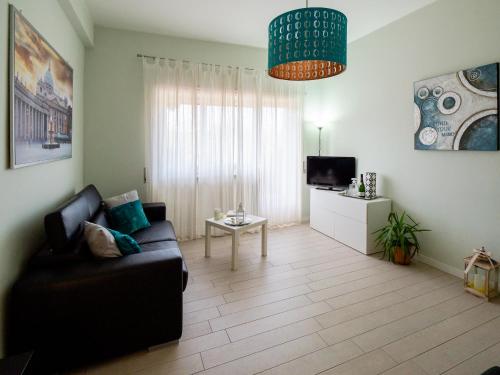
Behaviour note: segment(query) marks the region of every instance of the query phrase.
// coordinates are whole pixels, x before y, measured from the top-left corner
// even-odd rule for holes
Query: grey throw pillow
[[[117,245],[114,237],[109,230],[102,226],[89,222],[85,221],[84,226],[84,236],[89,246],[90,250],[94,256],[102,258],[114,257],[118,257],[123,256],[119,249]]]

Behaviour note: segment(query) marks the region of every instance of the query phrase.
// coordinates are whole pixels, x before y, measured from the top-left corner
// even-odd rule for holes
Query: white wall
[[[135,56],[139,53],[155,56],[218,64],[259,68],[264,69],[267,62],[267,50],[227,44],[208,42],[150,34],[97,27],[94,34],[95,46],[87,51],[85,69],[86,80],[85,91],[85,183],[94,183],[105,197],[133,189],[141,190],[143,186],[144,150],[143,102],[142,61]]]
[[[463,258],[474,248],[485,244],[500,260],[500,152],[464,152],[415,151],[413,144],[414,123],[413,100],[413,82],[419,80],[467,68],[500,61],[500,29],[499,24],[500,0],[441,0],[385,27],[353,43],[348,46],[348,70],[338,77],[308,84],[308,94],[306,98],[306,134],[316,134],[312,125],[321,122],[327,125],[328,152],[333,155],[354,156],[358,158],[358,172],[373,171],[378,173],[379,193],[393,199],[397,209],[405,210],[433,232],[423,235],[423,254],[455,271],[463,268]]]
[[[33,1],[27,0],[19,0],[11,1],[34,26],[69,63],[74,71],[73,154],[73,158],[14,170],[8,169],[9,163],[8,84],[8,0],[0,0],[0,25],[2,37],[0,41],[0,111],[3,128],[0,134],[0,319],[2,326],[0,341],[0,357],[4,351],[5,302],[9,289],[29,255],[40,245],[43,239],[43,216],[50,210],[82,186],[83,182],[83,96],[84,50],[79,39],[56,0]]]
[[[85,47],[89,47],[93,46],[94,40],[94,26],[92,16],[86,2],[83,0],[58,0],[61,7],[64,11],[68,19]]]

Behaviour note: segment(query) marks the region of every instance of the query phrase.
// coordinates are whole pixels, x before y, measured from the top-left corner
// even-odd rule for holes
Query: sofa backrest
[[[83,223],[85,220],[90,221],[95,217],[103,214],[101,206],[102,198],[94,185],[89,185],[53,212],[45,216],[45,229],[48,241],[53,251],[58,252],[62,252],[71,248],[79,238],[83,230]]]

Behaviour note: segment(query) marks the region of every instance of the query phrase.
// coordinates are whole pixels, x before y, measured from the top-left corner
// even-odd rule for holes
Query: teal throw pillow
[[[140,247],[136,241],[130,236],[126,234],[120,233],[119,231],[108,229],[114,238],[117,246],[120,251],[122,255],[128,255],[137,253],[141,253],[142,251]]]
[[[145,214],[140,200],[137,200],[125,203],[115,207],[112,207],[109,211],[113,227],[121,233],[130,234],[137,231],[151,226]]]

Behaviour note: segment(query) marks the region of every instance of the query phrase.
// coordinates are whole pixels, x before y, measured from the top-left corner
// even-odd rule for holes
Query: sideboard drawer
[[[339,215],[335,215],[335,223],[334,225],[335,239],[342,243],[360,251],[367,254],[367,237],[366,235],[367,227],[366,223],[362,223],[358,221]]]
[[[347,197],[335,194],[330,201],[330,209],[334,212],[341,215],[355,220],[359,222],[366,223],[367,221],[367,201],[354,198]]]
[[[310,227],[330,237],[334,237],[334,222],[331,211],[328,210],[320,206],[316,205],[315,206],[311,206],[311,210]]]

